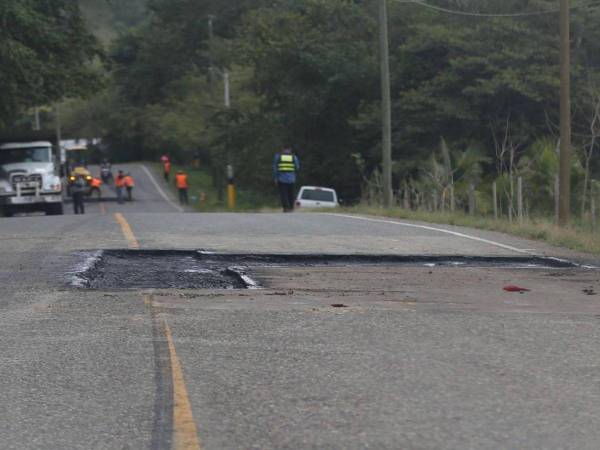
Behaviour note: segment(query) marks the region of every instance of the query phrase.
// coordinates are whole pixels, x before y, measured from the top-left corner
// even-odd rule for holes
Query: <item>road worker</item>
[[[102,180],[105,184],[109,184],[113,181],[113,177],[111,169],[111,165],[108,159],[103,159],[103,160],[100,166],[100,176]]]
[[[294,186],[296,179],[296,174],[299,169],[300,165],[298,157],[292,151],[291,146],[285,145],[281,152],[276,154],[273,163],[273,173],[274,179],[279,191],[283,212],[293,212],[295,199]]]
[[[132,201],[132,192],[133,188],[135,185],[134,180],[130,173],[127,173],[124,178],[123,182],[127,192],[127,199],[128,201]]]
[[[169,179],[171,168],[171,164],[170,160],[166,159],[163,163],[163,171],[165,182],[169,183]]]
[[[90,191],[90,196],[95,194],[96,192],[98,196],[99,199],[101,196],[101,192],[100,187],[102,184],[102,180],[99,178],[94,177],[89,181]]]
[[[77,174],[75,181],[71,184],[70,189],[73,201],[74,209],[74,214],[85,214],[84,201],[84,196],[86,191],[88,187],[88,184],[83,175],[84,174]]]
[[[178,190],[179,196],[179,203],[188,205],[188,190],[189,186],[188,181],[188,176],[181,170],[179,170],[176,175],[176,186]]]
[[[125,176],[122,170],[119,170],[117,175],[115,179],[115,185],[118,203],[121,204],[123,203],[123,189],[125,185]]]

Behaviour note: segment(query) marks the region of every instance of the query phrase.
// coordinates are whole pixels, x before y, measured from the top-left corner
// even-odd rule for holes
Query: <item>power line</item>
[[[545,15],[558,13],[561,10],[555,9],[518,13],[480,13],[456,10],[432,5],[421,0],[394,0],[398,3],[413,4],[437,11],[449,14],[459,15],[473,17],[496,18],[513,18]],[[570,9],[578,9],[584,7],[589,7],[598,6],[600,3],[593,3],[595,4],[581,5],[574,6]]]

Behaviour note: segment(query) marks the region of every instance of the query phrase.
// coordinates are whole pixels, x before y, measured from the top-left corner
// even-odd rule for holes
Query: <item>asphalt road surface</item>
[[[322,448],[333,449],[599,448],[600,433],[600,278],[595,259],[496,233],[343,214],[202,214],[181,209],[162,180],[140,165],[123,166],[135,177],[134,201],[118,205],[111,190],[104,190],[102,200],[86,203],[86,214],[57,216],[34,215],[0,219],[0,449],[238,449]],[[261,289],[162,288],[163,277],[205,276],[208,271],[194,258],[195,251],[258,254],[437,255],[443,264],[261,264],[246,268],[246,273]],[[452,263],[455,255],[498,257],[556,256],[587,265],[573,267],[533,267],[525,263],[499,267]],[[119,286],[90,290],[81,274],[103,277],[110,268]],[[157,253],[141,264],[129,259],[134,250],[189,250],[185,252]],[[158,284],[150,288],[128,287],[138,272]],[[504,291],[509,284],[530,289],[521,293]],[[126,250],[108,259],[101,250]]]

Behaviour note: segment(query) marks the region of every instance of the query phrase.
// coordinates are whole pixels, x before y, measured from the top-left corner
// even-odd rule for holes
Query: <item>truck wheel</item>
[[[63,204],[61,203],[51,203],[46,206],[46,215],[63,215]]]

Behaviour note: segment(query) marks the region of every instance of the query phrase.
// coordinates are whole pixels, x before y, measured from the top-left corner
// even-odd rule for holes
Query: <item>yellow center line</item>
[[[191,405],[184,378],[181,363],[177,355],[171,330],[164,316],[162,319],[162,329],[167,340],[171,370],[173,400],[172,425],[173,437],[171,450],[202,450],[195,420],[193,416]],[[151,309],[155,308],[154,301],[152,295],[147,294],[143,296],[144,304]]]
[[[164,323],[170,356],[172,372],[173,392],[173,450],[200,450],[201,448],[198,436],[198,432],[191,408],[191,404],[186,387],[183,375],[181,364],[177,356],[170,328],[165,319]]]
[[[123,234],[127,240],[130,249],[137,249],[140,247],[138,242],[130,226],[123,215],[120,213],[114,213],[114,217],[117,222],[121,227]]]

